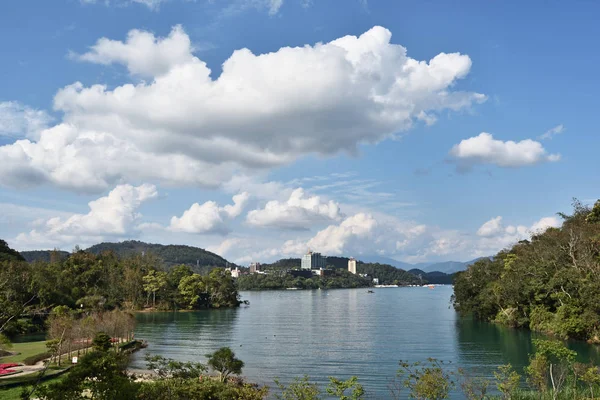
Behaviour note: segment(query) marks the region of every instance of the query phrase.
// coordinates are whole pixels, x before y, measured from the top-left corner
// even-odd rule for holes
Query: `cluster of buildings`
[[[301,263],[301,270],[311,270],[315,274],[322,275],[326,267],[326,258],[317,252],[313,252],[309,250],[302,258]],[[357,260],[351,257],[348,261],[348,271],[353,274],[357,275]]]
[[[308,278],[314,275],[321,276],[326,276],[333,270],[326,269],[326,257],[317,252],[309,251],[301,257],[301,265],[299,270],[291,270],[287,272],[295,276],[300,276]],[[251,263],[249,267],[249,274],[266,274],[267,272],[261,270],[261,263]],[[348,261],[348,271],[353,274],[357,274],[357,259],[351,258]],[[232,278],[238,278],[243,272],[237,266],[235,269],[231,268],[226,269],[231,272]],[[376,284],[380,283],[378,279],[374,277],[373,282]],[[359,275],[365,278],[370,278],[365,274],[358,274]]]
[[[266,272],[260,270],[261,264],[256,262],[255,263],[251,263],[249,267],[249,273],[252,274],[265,274]],[[238,267],[235,267],[235,269],[230,267],[230,268],[225,269],[230,272],[232,277],[237,279],[240,275],[244,273],[245,272],[241,271]]]

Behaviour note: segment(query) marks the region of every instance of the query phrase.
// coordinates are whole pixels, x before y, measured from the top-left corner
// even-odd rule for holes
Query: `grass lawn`
[[[20,400],[20,395],[22,391],[23,386],[13,388],[9,389],[0,389],[0,398],[3,400]],[[55,378],[44,381],[41,385],[42,386],[52,383],[60,381],[64,376],[60,376]]]
[[[0,363],[18,363],[23,362],[24,359],[32,356],[46,352],[47,350],[45,343],[45,341],[41,341],[37,342],[14,343],[10,351],[19,353],[21,354],[10,356],[0,358]]]

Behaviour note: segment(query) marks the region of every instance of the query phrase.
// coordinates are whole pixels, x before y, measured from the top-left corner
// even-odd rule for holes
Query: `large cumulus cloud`
[[[415,120],[434,121],[437,113],[446,110],[459,110],[485,100],[485,95],[455,89],[456,82],[470,73],[471,59],[459,53],[440,53],[427,62],[408,57],[405,47],[391,43],[391,32],[377,26],[359,36],[347,36],[325,43],[292,48],[285,47],[271,53],[255,55],[248,49],[237,50],[225,61],[221,75],[215,78],[205,63],[194,54],[191,40],[179,25],[166,37],[158,37],[148,32],[132,30],[124,41],[102,38],[85,53],[72,56],[86,62],[123,65],[132,75],[132,82],[112,88],[100,84],[86,86],[78,81],[58,91],[53,106],[65,115],[59,124],[41,132],[39,139],[26,139],[0,147],[0,184],[18,186],[47,183],[79,191],[99,192],[119,182],[148,181],[187,186],[218,186],[237,172],[246,173],[289,163],[308,154],[331,155],[341,151],[354,152],[358,144],[377,142],[410,128]]]

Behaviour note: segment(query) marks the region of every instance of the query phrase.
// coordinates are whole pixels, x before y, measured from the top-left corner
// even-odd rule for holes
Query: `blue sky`
[[[595,180],[600,164],[596,155],[600,140],[594,119],[600,85],[596,72],[600,56],[595,50],[600,28],[595,20],[600,8],[595,2],[368,1],[238,0],[209,1],[173,0],[69,0],[53,2],[26,0],[0,5],[0,160],[0,236],[17,249],[63,248],[126,239],[197,245],[241,263],[296,256],[310,248],[332,255],[382,255],[404,261],[466,260],[494,252],[545,227],[560,224],[554,213],[569,210],[572,196],[590,203],[600,196]]]

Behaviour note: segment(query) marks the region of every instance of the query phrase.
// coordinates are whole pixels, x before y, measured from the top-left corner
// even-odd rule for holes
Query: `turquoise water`
[[[236,309],[175,313],[139,313],[136,337],[149,341],[148,349],[135,354],[132,365],[143,369],[145,352],[186,361],[204,361],[204,355],[223,346],[230,346],[246,364],[243,373],[249,380],[273,386],[274,377],[286,383],[295,377],[308,375],[315,381],[325,384],[328,375],[343,378],[358,375],[370,398],[389,398],[389,385],[398,367],[398,360],[423,361],[430,357],[450,362],[471,371],[478,376],[490,376],[498,365],[510,363],[520,370],[527,362],[528,354],[531,350],[531,336],[529,332],[506,329],[490,324],[460,319],[450,306],[451,286],[439,286],[434,289],[420,288],[380,288],[369,294],[366,289],[242,292],[242,298],[251,302],[249,306]],[[573,347],[585,358],[598,357],[597,348],[581,343],[572,343]]]

